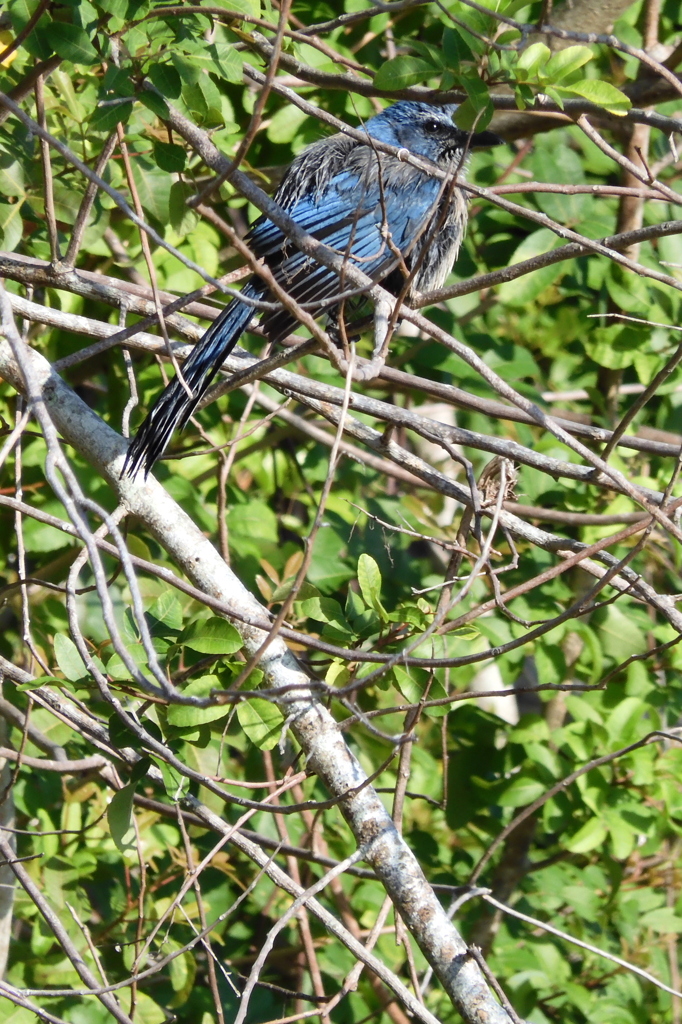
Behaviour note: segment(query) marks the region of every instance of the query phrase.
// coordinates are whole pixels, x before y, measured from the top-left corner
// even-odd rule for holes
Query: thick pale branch
[[[366,782],[367,777],[345,743],[342,733],[326,708],[304,693],[282,697],[280,704],[313,769],[323,781],[333,797],[341,800],[341,808],[359,844],[368,846],[368,859],[455,1005],[470,1024],[504,1024],[509,1018],[493,997],[477,965],[468,958],[466,944],[451,923],[378,796]],[[139,518],[197,585],[207,593],[242,604],[249,614],[263,614],[260,606],[240,582],[200,530],[152,478],[145,483],[119,479],[124,457],[123,440],[113,432],[56,376],[41,355],[27,348],[24,354],[47,411],[61,434],[88,458],[92,464],[117,490],[132,514]],[[259,662],[268,686],[306,685],[307,676],[279,637],[272,641]],[[23,387],[22,377],[6,342],[0,346],[0,373],[17,388]],[[248,655],[256,653],[265,638],[263,632],[236,620]]]

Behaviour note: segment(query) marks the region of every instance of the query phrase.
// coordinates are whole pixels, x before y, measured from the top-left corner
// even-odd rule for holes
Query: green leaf
[[[76,24],[91,34],[97,27],[97,23],[102,13],[94,7],[90,0],[78,0],[78,3],[74,5],[74,19]]]
[[[165,97],[174,100],[180,97],[182,89],[182,81],[180,75],[174,66],[168,63],[152,63],[148,70],[148,75],[150,80],[155,87]]]
[[[564,273],[566,268],[564,263],[557,263],[532,271],[518,279],[501,284],[498,293],[501,301],[517,307],[524,307],[531,302]],[[562,242],[551,229],[541,228],[527,236],[515,251],[509,264],[511,266],[533,258],[558,247]]]
[[[309,581],[328,594],[355,575],[347,565],[344,539],[338,529],[333,528],[331,522],[329,527],[319,531],[316,537],[308,577]]]
[[[607,829],[603,822],[598,817],[592,817],[588,821],[575,835],[570,838],[565,840],[565,845],[568,850],[574,853],[586,853],[601,846],[604,842],[608,834]]]
[[[457,4],[458,22],[457,31],[461,36],[464,43],[469,49],[473,55],[481,55],[489,50],[488,44],[473,32],[485,35],[495,33],[495,24],[490,17],[466,7],[462,4]]]
[[[26,190],[24,170],[20,162],[14,158],[12,154],[4,149],[0,149],[0,194],[6,196],[20,197],[24,196]]]
[[[177,802],[180,798],[188,792],[190,783],[189,779],[175,768],[160,757],[152,756],[150,759],[161,771],[167,795],[173,802]]]
[[[631,610],[629,615],[619,606],[611,605],[598,611],[591,622],[592,628],[598,628],[598,636],[605,654],[618,662],[625,660],[634,654],[641,654],[646,650],[647,644],[646,636],[635,620]]]
[[[35,1024],[36,1019],[36,1015],[23,1007],[16,1007],[10,1000],[0,997],[0,1019],[4,1020],[6,1024]],[[51,945],[54,943],[54,936],[52,936]],[[36,927],[41,927],[37,924]]]
[[[100,83],[100,99],[112,98],[116,96],[134,98],[136,89],[131,73],[132,69],[130,65],[123,63],[118,67],[111,63],[107,69]]]
[[[136,993],[136,999],[135,1012],[136,1024],[165,1024],[169,1018],[167,1011],[160,1006],[145,992],[140,991]]]
[[[591,685],[596,685],[603,673],[603,652],[595,632],[585,623],[580,621],[573,624],[573,628],[583,641],[585,646],[579,657],[578,663],[583,670],[586,661],[592,666],[587,681]]]
[[[470,48],[460,32],[453,28],[446,28],[443,33],[443,50],[444,56],[450,67],[457,71],[464,61],[473,61],[474,58]]]
[[[164,98],[156,93],[144,90],[137,96],[141,103],[162,120],[167,118],[169,113],[168,106]]]
[[[6,4],[8,21],[16,33],[22,31],[27,25],[35,11],[37,4],[34,0],[11,0],[11,2]],[[6,40],[5,45],[12,40]]]
[[[163,224],[168,220],[171,182],[167,174],[154,165],[150,160],[140,157],[131,160],[133,174],[140,201],[146,212]]]
[[[465,131],[477,131],[484,130],[490,122],[493,112],[489,89],[486,83],[475,74],[469,74],[460,81],[467,94],[467,99],[457,109],[454,116],[455,123]]]
[[[662,907],[657,909],[649,911],[642,915],[640,922],[641,927],[645,928],[649,928],[660,933],[669,934],[682,933],[682,917],[677,916],[672,907]]]
[[[565,48],[553,54],[544,69],[543,74],[548,80],[555,83],[566,77],[592,59],[594,55],[588,46],[577,45]]]
[[[294,139],[303,124],[308,118],[307,114],[288,102],[277,110],[270,122],[267,129],[267,136],[270,141],[277,144],[288,144]]]
[[[249,700],[237,706],[237,715],[240,725],[251,742],[261,749],[266,750],[272,750],[280,739],[284,722],[284,717],[275,704],[262,698],[250,698]]]
[[[231,12],[238,12],[255,18],[259,18],[261,14],[261,9],[260,0],[216,0],[215,6],[222,7]]]
[[[530,743],[541,743],[549,741],[550,737],[549,728],[545,719],[537,715],[526,714],[518,725],[514,727],[510,735],[510,741],[516,743],[524,745]]]
[[[178,638],[178,643],[185,646],[198,653],[214,655],[225,655],[234,653],[241,649],[243,642],[237,630],[223,618],[213,617],[208,619],[195,622],[189,625]]]
[[[480,106],[477,101],[468,97],[458,108],[454,116],[454,120],[458,127],[466,131],[484,131],[490,123],[494,110],[492,103],[487,99],[484,105]]]
[[[358,581],[364,601],[383,621],[387,621],[388,617],[380,599],[381,587],[381,575],[378,564],[370,555],[363,553],[358,560]]]
[[[488,1],[487,6],[509,18],[514,18],[518,11],[522,10],[527,4],[526,0],[507,0],[507,2],[498,3],[496,0]],[[518,39],[518,31],[516,35]]]
[[[624,697],[613,710],[606,722],[606,727],[611,741],[615,748],[628,745],[642,738],[659,725],[655,711],[644,701],[637,697]]]
[[[429,673],[419,669],[406,669],[401,666],[395,666],[392,673],[397,687],[400,692],[410,704],[418,704],[424,697],[428,686],[427,700],[437,700],[445,698],[447,694],[443,685],[437,678],[431,678],[429,687]],[[451,709],[451,705],[447,704],[439,706],[429,707],[424,708],[424,714],[433,717],[444,717]],[[375,666],[368,666],[367,670],[371,671]]]
[[[112,838],[118,849],[124,853],[135,847],[135,831],[132,824],[133,801],[137,783],[130,783],[114,794],[107,808],[107,818]]]
[[[527,758],[544,769],[550,777],[556,778],[563,774],[561,767],[561,763],[556,752],[548,747],[545,742],[529,742],[524,745]]]
[[[634,325],[618,325],[614,324],[604,327],[597,327],[587,334],[584,340],[585,351],[598,365],[613,369],[623,369],[632,365],[645,337],[643,331]]]
[[[76,64],[92,65],[98,63],[101,59],[84,30],[76,25],[53,21],[50,26],[49,37],[50,43],[57,54],[64,59]]]
[[[610,265],[605,275],[604,281],[610,297],[621,310],[645,319],[650,317],[653,296],[651,290],[644,281],[618,265]],[[626,327],[639,336],[639,349],[644,351],[648,348],[653,337],[650,326],[631,323],[616,325],[622,328]]]
[[[196,61],[192,60],[184,47],[182,51],[173,50],[171,54],[171,60],[174,68],[181,82],[183,94],[183,98],[187,99],[184,93],[187,85],[196,85],[201,74],[200,61]],[[193,50],[197,47],[190,47],[189,50]]]
[[[515,88],[514,92],[517,109],[521,110],[525,110],[527,107],[532,106],[535,100],[535,95],[533,90],[527,83],[520,83]]]
[[[375,87],[382,90],[389,91],[404,89],[427,80],[437,74],[437,69],[422,59],[408,55],[400,55],[385,62],[378,70],[374,80]]]
[[[532,159],[533,172],[537,179],[559,185],[564,184],[570,185],[583,183],[585,179],[584,170],[579,155],[569,146],[558,138],[548,135],[537,140]],[[554,219],[570,224],[577,224],[590,215],[592,199],[587,195],[569,195],[546,192],[538,192],[535,198],[540,209]],[[563,243],[555,234],[553,241],[546,247],[551,249]]]
[[[128,121],[133,111],[134,101],[132,98],[127,102],[110,106],[99,106],[94,109],[89,119],[89,126],[93,132],[108,132],[112,130],[120,123],[125,125]]]
[[[86,120],[87,116],[86,109],[83,104],[82,99],[76,92],[75,83],[65,69],[59,67],[51,76],[51,80],[56,85],[61,102],[66,106],[70,115],[77,123]]]
[[[242,56],[234,45],[225,43],[216,42],[209,50],[210,55],[215,55],[215,62],[222,77],[228,82],[242,86],[244,71],[244,61]]]
[[[177,728],[188,728],[212,722],[225,717],[230,713],[231,706],[223,704],[202,708],[179,704],[171,704],[167,710],[167,720],[169,724]],[[221,689],[221,681],[216,675],[206,675],[189,683],[182,691],[184,696],[209,697],[214,690]]]
[[[558,105],[559,109],[564,111],[564,101],[559,92],[557,87],[545,83],[542,87],[546,96]]]
[[[485,109],[490,102],[490,91],[488,85],[477,75],[473,73],[462,79],[462,84],[475,110],[479,112]],[[461,105],[456,112],[455,119],[459,125],[457,118],[461,110]]]
[[[34,922],[30,943],[31,952],[38,957],[45,957],[50,951],[54,945],[55,939],[54,934],[41,917],[34,918]],[[34,1024],[30,1020],[27,1024]]]
[[[567,885],[563,890],[562,896],[576,912],[587,921],[594,922],[597,918],[599,911],[600,902],[598,894],[592,889],[585,885]]]
[[[117,713],[113,712],[108,721],[109,738],[113,746],[120,748],[131,747],[137,750],[142,748],[142,741],[134,731],[121,719]],[[164,739],[157,723],[147,718],[141,718],[140,725],[155,739],[162,743]]]
[[[271,543],[275,545],[278,543],[278,525],[277,518],[269,507],[263,502],[255,500],[245,504],[234,505],[228,512],[228,526],[231,538],[243,557],[248,554],[252,554],[259,559],[263,557],[264,546]],[[330,531],[321,531],[322,537]]]
[[[194,83],[190,81],[183,85],[182,97],[197,120],[209,127],[223,126],[225,120],[222,113],[221,95],[211,78],[206,74],[200,73]]]
[[[21,203],[8,204],[0,202],[0,237],[3,248],[7,251],[14,251],[21,241],[23,236],[23,221],[21,213]],[[59,546],[64,546],[64,537],[57,542]]]
[[[549,60],[551,56],[551,52],[545,44],[540,42],[536,42],[525,49],[521,55],[516,65],[517,79],[521,81],[537,78],[540,71]],[[523,71],[526,74],[518,74]]]
[[[330,686],[342,687],[347,683],[350,678],[350,672],[343,661],[334,659],[331,663],[325,675],[325,682]]]
[[[136,784],[146,776],[151,765],[151,761],[149,757],[143,756],[135,763],[131,771],[131,784]]]
[[[60,669],[68,680],[76,682],[88,677],[88,672],[74,643],[69,637],[63,634],[57,633],[54,638],[54,650],[57,663]]]
[[[418,703],[421,699],[424,692],[426,680],[426,673],[417,669],[406,669],[401,666],[395,666],[393,669],[393,674],[397,688],[405,699],[412,704]]]
[[[196,226],[199,220],[198,215],[187,204],[187,199],[191,196],[196,194],[195,189],[186,181],[182,180],[173,182],[171,186],[169,204],[170,223],[175,231],[181,235],[190,234]]]
[[[183,1005],[189,997],[195,982],[197,970],[196,958],[190,950],[172,958],[168,968],[171,985],[175,994],[168,1005],[174,1007]],[[169,953],[181,947],[167,939],[165,945]]]
[[[604,720],[601,712],[591,705],[589,701],[576,696],[572,694],[568,694],[565,699],[567,708],[572,717],[578,722],[588,721],[600,726]]]
[[[182,146],[175,144],[154,140],[153,145],[155,159],[158,166],[163,170],[170,173],[181,172],[185,169],[186,161],[186,151]]]
[[[619,89],[607,82],[600,80],[586,80],[566,86],[558,86],[561,91],[582,97],[590,102],[602,107],[617,116],[623,116],[631,109],[632,103]]]
[[[561,647],[557,644],[548,643],[541,640],[537,644],[535,655],[538,677],[544,683],[560,684],[565,681],[567,669],[565,657]]]
[[[521,777],[514,780],[497,798],[497,802],[500,806],[514,808],[527,806],[543,794],[548,788],[538,780]]]
[[[20,684],[16,686],[17,692],[24,692],[36,689],[42,686],[51,686],[64,687],[64,680],[49,676],[39,676],[32,680]]]
[[[295,607],[302,614],[316,621],[334,625],[338,629],[350,633],[351,629],[343,613],[341,606],[336,600],[319,595],[315,595],[304,600],[295,602]]]
[[[114,653],[109,659],[106,666],[107,673],[112,679],[121,680],[131,680],[131,671],[118,653]],[[148,664],[147,654],[142,644],[138,643],[127,643],[126,648],[127,654],[135,666],[143,671],[146,671]]]
[[[175,636],[182,628],[183,617],[182,612],[182,606],[175,593],[169,590],[163,593],[151,605],[146,614],[149,621],[152,635],[166,635]]]
[[[446,69],[446,63],[442,48],[436,46],[430,43],[414,39],[410,41],[412,49],[418,54],[422,56],[427,63],[429,63],[440,72]]]
[[[613,814],[610,809],[606,809],[604,816],[608,824],[610,840],[614,858],[618,860],[626,860],[631,854],[637,845],[637,835],[634,829],[625,822],[617,811]]]

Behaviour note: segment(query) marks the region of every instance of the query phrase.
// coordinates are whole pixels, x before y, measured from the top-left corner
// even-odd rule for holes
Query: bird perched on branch
[[[263,261],[278,284],[304,309],[308,302],[312,316],[337,315],[340,296],[349,292],[349,282],[343,279],[343,265],[351,264],[391,293],[409,300],[416,294],[442,286],[454,262],[466,229],[466,201],[454,178],[447,180],[404,162],[404,150],[453,173],[460,168],[470,147],[494,145],[502,141],[491,132],[469,133],[453,125],[454,105],[438,107],[419,102],[400,101],[368,120],[363,127],[366,143],[339,133],[309,146],[294,160],[275,194],[275,200],[303,231],[326,245],[342,264],[333,270],[303,253],[271,219],[261,215],[246,238],[255,257]],[[129,446],[123,473],[133,477],[142,466],[146,475],[164,451],[176,427],[185,425],[229,354],[258,311],[257,304],[274,300],[264,280],[255,273],[240,293],[247,301],[234,297],[198,342],[182,369],[183,381],[177,377],[164,390]],[[262,329],[272,342],[281,341],[297,324],[292,312],[281,307],[262,313]],[[385,309],[382,318],[375,316],[375,355],[382,347],[388,322]],[[382,152],[373,145],[373,140],[396,147],[396,154]]]

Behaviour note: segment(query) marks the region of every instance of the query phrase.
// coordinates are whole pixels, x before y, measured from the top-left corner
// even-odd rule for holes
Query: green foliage
[[[369,774],[384,766],[376,785],[394,792],[398,782],[396,738],[414,738],[401,829],[445,903],[486,857],[477,879],[523,913],[630,962],[669,985],[681,929],[682,753],[672,732],[682,716],[681,666],[673,606],[682,587],[679,544],[665,532],[619,534],[638,505],[602,480],[576,471],[587,464],[549,432],[469,402],[450,420],[468,434],[435,454],[408,428],[390,426],[386,449],[365,462],[361,445],[339,464],[320,526],[311,536],[329,467],[329,445],[283,420],[271,420],[238,389],[199,413],[202,438],[191,424],[173,451],[201,451],[157,468],[169,491],[275,616],[285,604],[289,641],[313,677],[328,687],[324,697]],[[306,768],[262,664],[244,673],[252,651],[235,627],[154,571],[175,570],[166,550],[132,523],[128,550],[149,567],[138,569],[145,616],[137,622],[125,573],[113,555],[104,555],[110,607],[104,615],[89,568],[78,573],[71,619],[64,589],[80,546],[60,525],[68,515],[45,481],[46,446],[32,421],[20,449],[3,457],[0,499],[13,494],[30,503],[35,517],[2,503],[0,654],[37,677],[17,683],[7,674],[2,697],[30,719],[26,732],[9,716],[2,743],[33,759],[63,755],[74,761],[105,750],[115,776],[82,769],[61,775],[23,763],[12,780],[18,827],[17,850],[79,954],[112,984],[160,964],[148,983],[136,987],[136,1023],[214,1024],[207,951],[196,938],[207,922],[225,1020],[235,1019],[241,975],[247,973],[269,927],[290,904],[245,855],[178,811],[188,795],[260,835],[269,856],[280,842],[343,860],[355,845],[337,808],[315,777],[277,796],[286,812],[275,824],[276,801],[255,808],[274,782]],[[262,75],[279,13],[257,0],[213,2],[210,11],[164,7],[146,0],[90,0],[49,5],[0,68],[0,87],[35,113],[21,89],[38,62],[51,62],[44,78],[45,126],[89,167],[96,167],[111,133],[121,130],[131,178],[118,147],[102,172],[168,244],[213,276],[242,266],[218,220],[208,220],[186,201],[205,188],[207,167],[193,147],[163,124],[170,105],[208,134],[228,158],[238,152],[255,106],[250,69]],[[640,62],[602,42],[555,48],[494,15],[533,25],[541,6],[507,2],[470,8],[463,0],[383,11],[303,36],[342,10],[318,0],[301,0],[283,40],[283,71],[307,101],[353,125],[373,114],[376,100],[349,88],[344,69],[354,67],[382,96],[414,86],[456,91],[463,97],[456,123],[480,131],[493,119],[491,95],[503,90],[525,112],[541,93],[564,108],[581,98],[623,119]],[[645,275],[680,272],[680,234],[642,242],[639,275],[602,257],[580,257],[535,268],[519,279],[444,298],[428,315],[503,379],[572,423],[610,429],[679,344],[680,291]],[[566,230],[587,240],[614,235],[623,213],[618,194],[606,194],[620,171],[574,124],[516,143],[514,150],[474,151],[466,171],[475,184],[518,186],[515,210],[480,201],[449,284],[514,266],[563,246]],[[482,945],[492,970],[522,1018],[537,1024],[671,1024],[678,1019],[670,995],[581,947],[511,917],[494,918],[480,898],[463,903],[455,919],[466,939]],[[468,479],[450,455],[463,452],[476,479],[494,451],[532,452],[537,461],[519,458],[515,511],[529,522],[524,536],[497,529],[487,565],[470,578],[491,520],[474,521],[453,578],[461,509],[454,514],[445,493],[405,477],[418,461],[465,488]],[[24,266],[51,259],[41,144],[16,118],[0,124],[0,245]],[[35,1005],[73,1024],[110,1024],[96,1000],[43,993],[83,985],[37,907],[20,891],[7,979],[36,990]],[[371,383],[372,395],[441,423],[423,380],[491,400],[493,388],[453,350],[401,332],[393,338],[389,364],[414,377]],[[671,482],[675,456],[658,446],[679,435],[682,371],[677,366],[627,428],[653,444],[617,449],[609,463],[628,480],[655,494]],[[87,279],[149,279],[139,232],[99,189],[85,225],[76,268]],[[273,188],[284,166],[326,129],[273,88],[241,168]],[[295,1012],[280,991],[312,993],[295,922],[282,934],[257,991],[249,1021],[275,1020]],[[120,347],[62,372],[104,419],[118,429],[130,394]],[[554,572],[576,543],[603,545],[662,601],[648,603],[627,584],[584,598],[595,579],[578,566]],[[62,257],[71,239],[87,183],[57,151],[51,154],[57,245]],[[117,325],[120,312],[103,293],[36,284],[33,301],[62,313]],[[378,882],[348,874],[319,897],[335,912],[350,908],[360,928],[371,929],[385,894]],[[310,924],[325,992],[342,985],[354,959],[314,922]],[[152,247],[152,263],[159,290],[178,294],[203,286],[203,278],[162,247]],[[92,339],[31,321],[26,339],[52,361],[71,356]],[[332,1013],[332,1021],[389,1020],[365,975]],[[78,451],[67,451],[87,498],[113,511],[118,497]],[[142,407],[132,415],[134,429],[162,386],[157,366],[145,352],[132,357]],[[0,47],[5,48],[38,12],[37,0],[9,0],[3,11]],[[228,181],[211,199],[220,218],[241,230],[254,214]],[[344,384],[317,354],[298,358],[294,371],[336,386]],[[643,16],[635,4],[614,30],[631,48],[643,46]],[[654,132],[648,159],[674,188],[679,168]],[[410,979],[404,949],[383,934],[376,948],[387,966]],[[1,429],[6,435],[22,413],[8,384],[0,384]],[[50,696],[93,715],[92,731],[50,712]],[[641,209],[644,226],[655,227],[679,215],[659,198]],[[409,461],[391,476],[375,460],[388,452],[396,436]],[[659,27],[661,45],[678,42],[675,9],[664,4]],[[493,690],[516,687],[517,700],[471,696],[494,667]],[[453,1010],[435,983],[426,990],[426,1007],[443,1021]],[[26,1024],[35,1014],[0,998],[0,1015],[8,1024]],[[456,600],[441,623],[436,617],[446,579]],[[204,860],[200,892],[182,882]],[[167,702],[161,682],[170,679],[183,701]],[[323,870],[299,861],[304,885]],[[8,291],[19,293],[24,278],[8,271]],[[74,608],[85,647],[73,643]],[[257,352],[262,337],[247,334],[244,344]],[[532,180],[558,187],[521,191]],[[103,675],[109,690],[97,685],[88,665]],[[679,98],[658,105],[674,115]],[[559,540],[535,543],[540,529]],[[371,348],[369,335],[358,342],[361,355]]]

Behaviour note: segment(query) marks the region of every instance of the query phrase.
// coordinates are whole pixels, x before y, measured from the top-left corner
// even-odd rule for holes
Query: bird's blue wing
[[[287,211],[301,229],[313,236],[375,280],[379,280],[397,263],[396,250],[405,253],[419,238],[429,220],[440,195],[440,182],[423,174],[406,190],[403,181],[387,182],[380,188],[376,175],[367,184],[355,175],[342,173],[334,177],[323,192],[299,198]],[[338,273],[320,264],[298,250],[281,229],[267,218],[262,218],[252,228],[249,238],[256,256],[265,258],[276,279],[297,302],[333,303],[335,296],[348,287],[342,284]],[[289,330],[292,322],[288,314],[276,314],[267,318],[266,328],[271,335],[281,336],[281,329]],[[319,305],[312,312],[317,316],[321,310]]]

